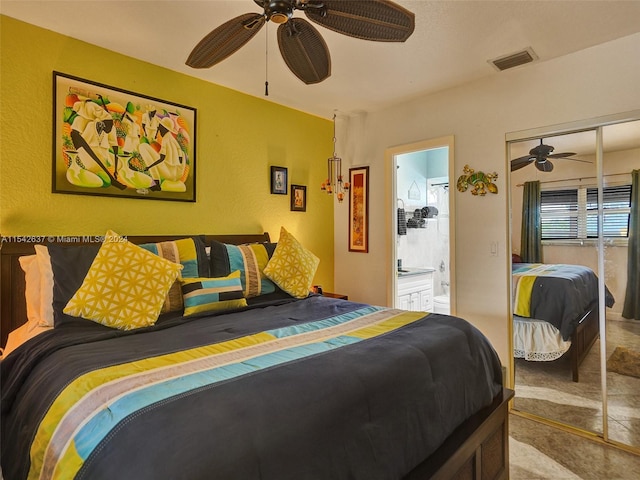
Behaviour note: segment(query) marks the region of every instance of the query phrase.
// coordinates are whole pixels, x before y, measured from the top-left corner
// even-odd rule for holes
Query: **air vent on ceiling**
[[[492,65],[500,71],[503,71],[518,66],[532,62],[538,58],[534,51],[530,47],[521,51],[494,59],[489,61]]]

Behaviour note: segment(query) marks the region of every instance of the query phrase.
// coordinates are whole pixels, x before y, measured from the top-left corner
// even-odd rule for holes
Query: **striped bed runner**
[[[557,272],[557,266],[546,264],[528,264],[525,266],[521,266],[513,270],[512,274],[513,290],[513,304],[514,314],[523,317],[531,318],[531,313],[530,308],[532,291],[538,276],[552,275]]]
[[[73,478],[90,455],[121,421],[138,411],[178,395],[186,395],[201,388],[212,388],[218,383],[257,371],[346,346],[393,331],[425,317],[425,312],[410,312],[380,307],[368,306],[347,313],[299,325],[269,330],[227,341],[95,370],[79,377],[67,386],[56,399],[40,424],[31,448],[31,465],[28,479],[60,479]]]

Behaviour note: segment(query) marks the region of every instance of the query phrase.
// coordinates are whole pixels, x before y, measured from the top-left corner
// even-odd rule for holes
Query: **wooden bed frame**
[[[599,337],[599,320],[598,301],[596,300],[580,320],[579,323],[571,336],[571,346],[567,353],[570,357],[570,361],[572,374],[572,379],[575,383],[579,381],[579,368],[581,364],[586,357],[594,343]]]
[[[595,342],[599,337],[599,321],[598,302],[596,299],[589,307],[580,319],[578,324],[570,337],[571,345],[561,358],[569,357],[572,380],[579,383],[579,368]],[[536,361],[534,360],[524,360],[527,361]]]
[[[571,348],[564,354],[570,356],[570,360],[572,379],[575,383],[579,381],[579,367],[589,352],[594,343],[599,337],[599,314],[598,299],[591,303],[579,322],[571,337]],[[512,263],[522,263],[522,258],[516,254],[512,254]]]
[[[436,451],[409,474],[403,480],[448,480],[452,479],[467,480],[504,480],[509,478],[508,421],[508,404],[514,392],[505,388],[495,398],[492,404],[475,414],[458,427]],[[26,315],[24,275],[18,260],[20,256],[33,254],[35,243],[50,243],[79,245],[90,243],[86,237],[57,237],[50,242],[4,241],[0,244],[0,322],[1,345],[5,345],[9,332],[26,322]],[[269,233],[234,235],[205,235],[206,240],[216,240],[226,243],[235,244],[270,241]],[[173,240],[187,236],[127,236],[128,240],[137,244]]]

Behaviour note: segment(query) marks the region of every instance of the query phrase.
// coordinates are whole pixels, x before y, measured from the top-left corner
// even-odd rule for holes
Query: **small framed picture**
[[[287,195],[287,168],[283,167],[271,166],[271,194],[278,194]]]
[[[291,211],[299,211],[306,212],[306,186],[291,184]]]

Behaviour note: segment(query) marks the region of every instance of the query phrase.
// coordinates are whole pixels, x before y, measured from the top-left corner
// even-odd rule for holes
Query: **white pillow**
[[[27,310],[28,326],[27,331],[29,332],[36,327],[53,327],[53,274],[48,249],[42,245],[35,245],[36,255],[30,255],[19,257],[19,262],[22,269],[25,273],[25,298]]]
[[[29,329],[30,325],[26,323],[9,333],[6,345],[0,356],[3,359],[7,357],[10,353],[28,340],[43,332],[51,329],[53,327],[43,327],[37,326],[30,330]]]
[[[20,265],[25,274],[25,296],[27,315],[27,331],[31,331],[40,324],[41,318],[41,285],[39,265],[35,254],[33,255],[23,256],[19,258]]]
[[[47,247],[43,245],[35,245],[35,250],[40,272],[40,280],[41,284],[40,293],[41,297],[40,316],[40,326],[54,326],[53,301],[53,275],[49,253]]]

